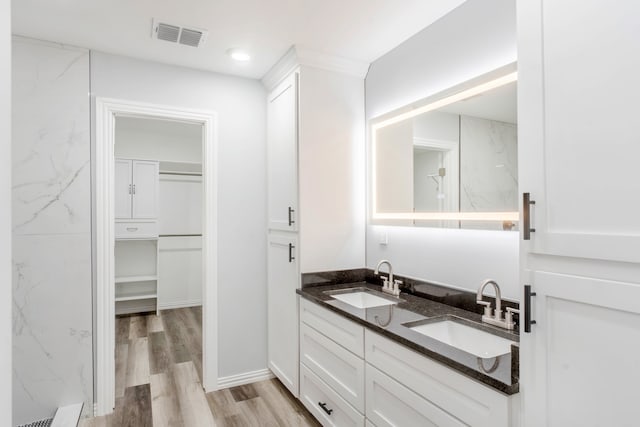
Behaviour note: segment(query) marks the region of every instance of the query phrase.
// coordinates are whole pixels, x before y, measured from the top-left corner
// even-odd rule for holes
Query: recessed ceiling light
[[[233,48],[228,50],[227,49],[227,54],[233,59],[237,61],[244,62],[249,61],[251,58],[249,54],[247,52],[240,49]]]

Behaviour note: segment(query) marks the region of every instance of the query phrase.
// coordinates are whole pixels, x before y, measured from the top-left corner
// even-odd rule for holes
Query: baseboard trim
[[[267,380],[275,377],[269,369],[264,369],[255,371],[224,377],[218,378],[218,389],[223,389],[252,383]]]
[[[158,309],[161,310],[184,308],[196,306],[202,306],[202,299],[197,300],[192,300],[173,302],[158,304]]]

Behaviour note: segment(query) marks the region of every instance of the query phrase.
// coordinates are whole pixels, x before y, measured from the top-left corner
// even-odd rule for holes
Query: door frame
[[[96,415],[101,416],[112,412],[115,406],[115,349],[114,252],[115,245],[114,222],[114,196],[113,192],[115,148],[115,117],[153,118],[201,124],[203,128],[203,240],[202,245],[203,263],[203,385],[206,392],[218,390],[218,333],[217,300],[218,283],[217,270],[218,249],[217,245],[218,145],[217,116],[216,112],[161,105],[117,99],[97,97],[95,101],[96,112],[95,167],[95,227],[96,321],[95,332],[96,354],[95,362],[96,380]]]

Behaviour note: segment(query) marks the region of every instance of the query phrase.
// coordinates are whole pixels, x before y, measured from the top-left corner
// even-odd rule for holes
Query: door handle
[[[295,224],[295,220],[293,218],[293,214],[295,211],[292,207],[288,207],[288,225],[291,226],[294,224]]]
[[[536,296],[536,292],[532,292],[531,285],[525,285],[524,288],[525,293],[524,300],[524,332],[529,333],[531,332],[531,325],[536,324],[536,321],[531,319],[531,297]]]
[[[295,257],[293,255],[293,251],[295,248],[295,246],[291,243],[289,243],[289,263],[293,262],[295,259]]]
[[[535,205],[535,201],[530,199],[530,193],[526,192],[528,193],[523,193],[523,216],[522,220],[523,224],[523,240],[530,240],[530,233],[536,231],[535,228],[531,228],[531,217],[530,215],[531,205]]]

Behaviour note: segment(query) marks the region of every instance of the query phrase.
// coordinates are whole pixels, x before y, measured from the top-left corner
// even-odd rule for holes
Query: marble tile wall
[[[13,41],[13,141],[12,145],[13,191],[13,399],[13,425],[51,416],[58,406],[85,401],[85,411],[92,409],[93,395],[92,338],[90,148],[89,51],[17,37]]]
[[[491,212],[518,211],[517,131],[517,126],[513,124],[467,116],[461,116],[460,129],[460,180],[461,184],[460,201],[460,211],[465,212]],[[481,222],[467,221],[462,224],[462,228],[503,229],[503,224],[499,222]]]

